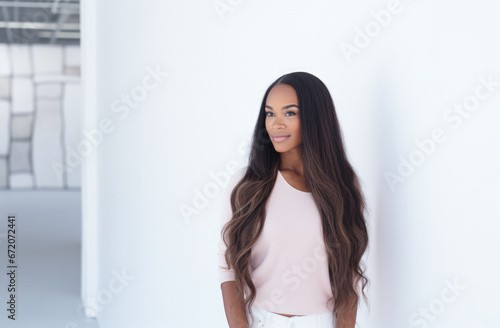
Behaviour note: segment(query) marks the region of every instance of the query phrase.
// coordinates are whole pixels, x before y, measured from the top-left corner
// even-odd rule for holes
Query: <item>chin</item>
[[[285,147],[279,146],[275,146],[275,150],[278,152],[286,152],[292,149],[291,147]]]

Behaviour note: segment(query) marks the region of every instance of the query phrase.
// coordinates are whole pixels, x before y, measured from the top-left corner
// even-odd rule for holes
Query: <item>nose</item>
[[[284,126],[284,122],[282,118],[276,118],[273,123],[272,126],[275,127],[282,127]]]

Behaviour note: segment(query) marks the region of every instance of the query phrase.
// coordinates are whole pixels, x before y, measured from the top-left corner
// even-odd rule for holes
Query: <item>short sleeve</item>
[[[218,275],[219,285],[226,281],[234,281],[235,279],[234,271],[231,269],[227,269],[227,263],[225,257],[226,246],[222,238],[222,234],[221,234],[223,226],[230,220],[232,216],[232,212],[230,202],[230,196],[232,191],[236,185],[241,179],[246,171],[246,166],[238,170],[230,177],[229,182],[223,193],[223,198],[221,212],[220,223],[218,231],[219,231],[219,237],[217,249],[218,265]]]

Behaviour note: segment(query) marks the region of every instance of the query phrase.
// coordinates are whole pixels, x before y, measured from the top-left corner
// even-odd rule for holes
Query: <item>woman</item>
[[[230,328],[243,327],[321,327],[354,328],[359,296],[359,282],[363,281],[361,290],[366,301],[364,290],[368,280],[360,266],[362,257],[368,245],[368,236],[364,213],[366,205],[357,176],[347,158],[337,117],[331,95],[323,82],[313,75],[305,72],[293,72],[282,76],[269,86],[264,96],[253,135],[249,164],[233,175],[229,189],[231,195],[226,195],[222,228],[219,243],[219,274],[225,310]]]

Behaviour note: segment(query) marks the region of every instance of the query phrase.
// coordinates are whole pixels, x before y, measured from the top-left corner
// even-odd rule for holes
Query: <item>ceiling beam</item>
[[[13,7],[38,8],[53,8],[54,6],[54,2],[26,2],[0,1],[0,6],[5,7]],[[80,7],[80,3],[73,3],[63,2],[61,3],[57,3],[56,6],[61,8],[74,10],[79,11]]]
[[[78,32],[69,32],[59,31],[56,36],[58,40],[59,39],[79,39],[80,37],[80,33]],[[40,38],[52,38],[52,36],[53,32],[45,31],[41,31],[43,32],[40,32],[36,35]]]
[[[16,29],[14,28],[23,29],[29,29],[56,30],[58,27],[58,23],[50,23],[18,22],[0,21],[0,28],[5,28]],[[80,30],[80,23],[66,23],[61,25],[61,30]]]

